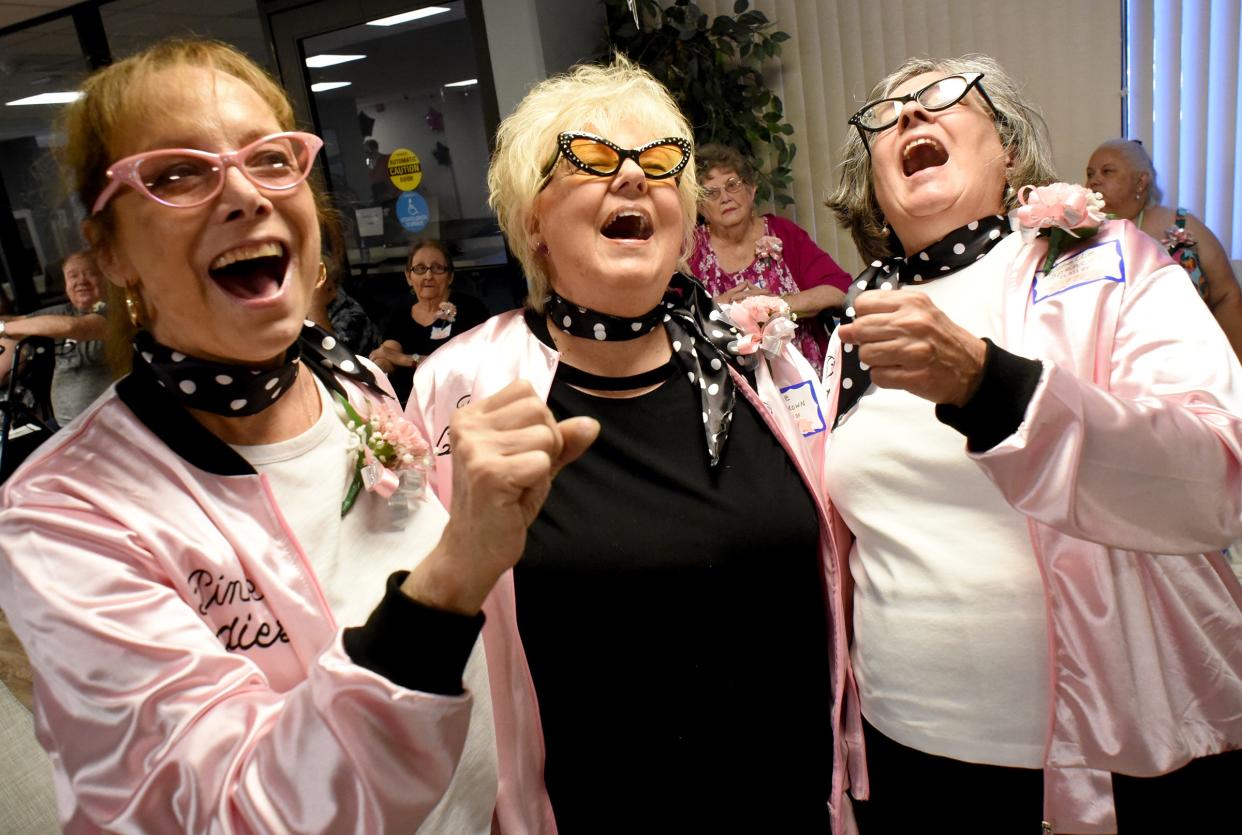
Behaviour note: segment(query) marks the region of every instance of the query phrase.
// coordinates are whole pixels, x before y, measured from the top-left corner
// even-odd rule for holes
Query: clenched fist
[[[854,302],[854,321],[839,328],[840,340],[858,346],[860,361],[870,366],[871,381],[880,387],[901,389],[938,404],[964,405],[977,387],[986,354],[986,343],[953,322],[925,295],[920,292],[875,290],[861,293]]]
[[[468,614],[476,613],[497,579],[517,562],[524,550],[527,530],[538,514],[556,474],[585,451],[599,434],[599,423],[591,418],[571,418],[557,423],[546,406],[526,381],[516,381],[492,396],[459,409],[452,418],[450,432],[453,442],[453,484],[450,517],[439,544],[411,573],[401,588],[406,594],[427,605]]]

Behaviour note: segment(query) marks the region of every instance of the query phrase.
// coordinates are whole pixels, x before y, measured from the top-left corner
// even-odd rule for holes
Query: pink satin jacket
[[[842,567],[829,545],[828,510],[823,496],[822,476],[825,430],[804,437],[780,390],[792,385],[798,393],[813,387],[818,404],[823,403],[813,368],[793,349],[761,366],[755,390],[738,374],[733,375],[740,394],[750,400],[789,453],[817,501],[821,522],[821,550],[829,601],[833,703],[829,705],[837,731],[835,739],[832,815],[836,835],[853,831],[853,821],[844,792],[851,769],[857,776],[862,724],[850,670],[842,602]],[[524,379],[546,400],[560,356],[533,336],[519,310],[493,318],[438,350],[418,369],[406,414],[432,440],[436,463],[431,483],[446,507],[451,503],[452,465],[449,420],[456,409],[474,399],[492,395],[517,379]],[[536,695],[518,632],[512,571],[503,576],[485,603],[484,643],[492,689],[499,767],[498,823],[504,835],[549,835],[557,830],[543,780],[544,749]]]
[[[996,447],[972,457],[1018,511],[1025,514],[1046,592],[1050,670],[1044,813],[1056,832],[1092,834],[1117,832],[1110,772],[1150,777],[1176,769],[1194,758],[1242,747],[1242,589],[1219,551],[1242,535],[1242,369],[1212,316],[1158,244],[1128,221],[1111,221],[1046,276],[1036,274],[1048,248],[1044,237],[1029,245],[1008,239],[989,254],[1006,289],[1000,347],[1043,362],[1042,378],[1018,430]],[[852,536],[834,511],[834,543],[838,553],[848,554]],[[835,415],[835,385],[828,384]]]
[[[0,602],[35,666],[36,732],[51,757],[62,826],[68,833],[410,833],[432,810],[449,783],[464,742],[470,709],[469,695],[450,697],[407,690],[350,661],[314,573],[263,478],[179,408],[140,396],[131,410],[132,375],[44,446],[0,490]],[[366,396],[347,381],[341,381],[356,402]]]

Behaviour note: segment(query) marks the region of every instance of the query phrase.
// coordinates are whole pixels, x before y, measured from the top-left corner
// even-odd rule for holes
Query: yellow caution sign
[[[417,155],[409,149],[400,148],[393,151],[389,156],[387,164],[388,173],[393,184],[402,191],[410,191],[416,188],[421,181],[422,175],[421,163]]]

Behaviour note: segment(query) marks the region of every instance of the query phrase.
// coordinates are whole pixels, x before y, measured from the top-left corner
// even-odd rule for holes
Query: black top
[[[627,399],[597,398],[554,380],[548,404],[557,418],[586,414],[601,420],[601,435],[585,455],[559,475],[530,535],[515,577],[519,628],[537,692],[547,752],[545,779],[561,832],[827,832],[832,755],[831,696],[824,583],[814,502],[777,439],[741,395],[719,467],[711,468],[704,445],[699,394],[679,372],[649,394]]]
[[[454,336],[465,332],[484,322],[490,315],[482,301],[467,294],[452,292],[448,300],[457,307],[455,320],[451,322],[437,320],[430,325],[421,325],[412,318],[407,308],[394,314],[387,324],[383,336],[383,341],[393,340],[399,342],[403,353],[427,356]],[[412,379],[415,367],[397,367],[388,376],[401,403],[405,403],[412,387]]]
[[[968,449],[977,453],[989,450],[1014,433],[1019,428],[1042,375],[1043,366],[1039,361],[1015,355],[995,345],[990,339],[984,338],[987,348],[978,386],[966,403],[961,407],[945,404],[936,405],[935,414],[939,420],[966,436]]]
[[[367,356],[375,350],[381,340],[378,326],[370,318],[363,307],[341,287],[337,287],[334,299],[327,305],[327,315],[333,331],[340,341],[344,342],[354,354]]]

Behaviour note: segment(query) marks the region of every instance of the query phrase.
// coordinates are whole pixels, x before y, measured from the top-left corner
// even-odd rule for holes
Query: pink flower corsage
[[[1011,225],[1029,245],[1038,236],[1049,236],[1049,247],[1042,269],[1046,273],[1052,268],[1058,254],[1073,241],[1089,238],[1097,233],[1100,226],[1107,218],[1102,195],[1079,185],[1061,182],[1039,187],[1028,185],[1019,190],[1018,198],[1021,205],[1011,213]]]
[[[1175,225],[1166,230],[1162,243],[1171,254],[1178,249],[1185,247],[1191,247],[1196,246],[1197,242],[1189,230]]]
[[[792,339],[796,328],[789,305],[779,296],[757,295],[745,298],[733,303],[720,306],[722,311],[742,334],[737,341],[737,354],[742,355],[753,354],[761,348],[771,356],[777,356]]]
[[[783,243],[779,237],[770,235],[766,235],[759,238],[755,246],[755,254],[756,260],[767,263],[775,262],[781,257],[783,250]]]
[[[451,323],[455,321],[457,310],[456,306],[452,302],[441,302],[437,310],[437,319]]]
[[[348,453],[353,460],[354,476],[341,507],[341,517],[345,516],[352,507],[363,487],[389,500],[402,487],[408,476],[418,474],[417,484],[410,487],[421,492],[423,477],[429,467],[429,446],[419,432],[389,400],[372,404],[369,417],[363,418],[349,401],[338,393],[334,393],[339,415],[350,433]]]

